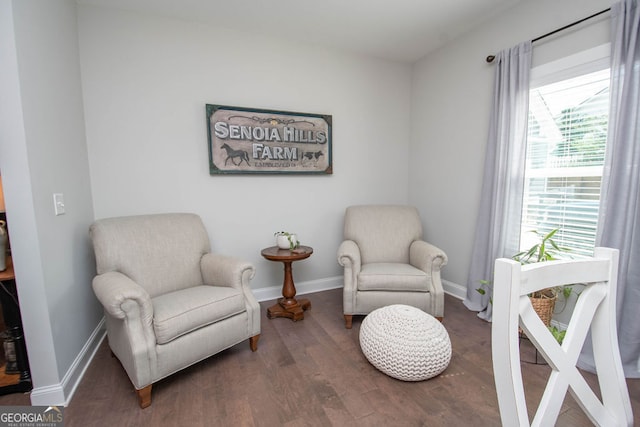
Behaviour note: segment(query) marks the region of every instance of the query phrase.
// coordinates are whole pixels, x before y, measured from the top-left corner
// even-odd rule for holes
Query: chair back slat
[[[520,288],[522,296],[542,289],[566,285],[593,282],[607,281],[609,277],[609,262],[605,259],[600,260],[591,258],[592,259],[568,260],[563,260],[551,262],[543,262],[525,265],[522,267],[522,271],[526,273]]]

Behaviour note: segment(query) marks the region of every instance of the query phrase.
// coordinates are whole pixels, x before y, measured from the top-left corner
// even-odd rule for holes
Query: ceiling
[[[519,0],[286,0],[76,0],[80,4],[99,5],[210,24],[266,36],[283,37],[327,47],[344,49],[349,51],[396,61],[413,62],[490,18],[497,13],[516,4]]]

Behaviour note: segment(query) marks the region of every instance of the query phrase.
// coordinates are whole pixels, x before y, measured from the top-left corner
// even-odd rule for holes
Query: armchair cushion
[[[154,309],[153,326],[158,344],[164,344],[194,330],[230,317],[246,310],[244,299],[242,292],[236,289],[227,287],[198,286],[168,293],[151,299]]]
[[[358,286],[358,290],[363,291],[401,291],[424,292],[428,292],[428,285],[426,273],[408,264],[398,263],[372,263],[363,265],[359,275]]]

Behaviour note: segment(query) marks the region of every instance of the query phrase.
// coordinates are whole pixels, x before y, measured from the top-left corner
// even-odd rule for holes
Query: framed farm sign
[[[332,174],[332,115],[323,115],[206,104],[210,171],[210,175],[225,174]]]

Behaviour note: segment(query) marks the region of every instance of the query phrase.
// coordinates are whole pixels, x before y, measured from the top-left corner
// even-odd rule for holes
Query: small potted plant
[[[565,253],[571,250],[560,246],[553,240],[553,236],[560,230],[554,229],[545,234],[536,231],[532,231],[539,237],[540,241],[527,250],[517,253],[511,257],[522,264],[528,264],[547,261],[557,260],[560,253]],[[535,311],[543,321],[549,328],[558,295],[562,294],[567,299],[571,293],[571,285],[554,287],[543,289],[529,295],[532,304]],[[492,289],[492,282],[485,280],[480,280],[480,287],[475,290],[484,296],[488,289]]]
[[[299,247],[300,243],[298,239],[296,234],[285,231],[279,231],[274,233],[274,235],[276,238],[276,244],[279,248],[293,250]]]

